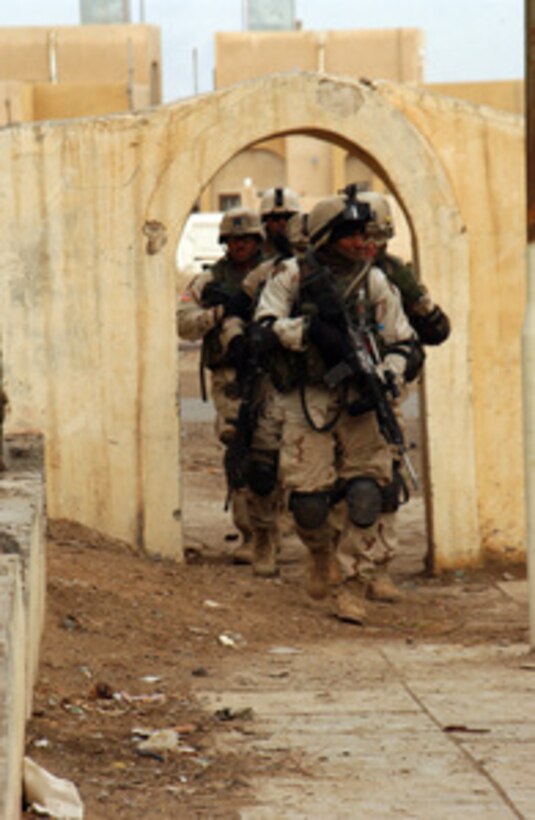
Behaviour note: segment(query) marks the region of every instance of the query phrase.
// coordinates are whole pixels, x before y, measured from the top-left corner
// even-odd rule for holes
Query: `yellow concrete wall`
[[[219,211],[219,194],[235,192],[241,194],[243,186],[243,180],[249,177],[253,167],[254,169],[254,190],[260,192],[271,186],[284,186],[286,182],[286,164],[284,159],[278,154],[271,151],[255,148],[240,152],[240,154],[233,158],[218,172],[209,188],[209,197],[204,210]],[[253,207],[258,208],[258,196],[253,201]]]
[[[148,120],[141,118],[127,122],[118,118],[23,126],[1,133],[2,222],[10,235],[4,247],[2,314],[7,382],[13,387],[11,429],[38,428],[46,433],[47,503],[49,516],[73,519],[158,554],[179,557],[181,550],[179,523],[172,516],[178,505],[178,422],[176,408],[176,379],[175,291],[167,257],[153,252],[159,244],[145,224],[158,161],[153,153],[147,167],[143,146]],[[177,183],[168,207],[176,200]]]
[[[318,54],[319,46],[317,34],[311,31],[295,32],[219,32],[215,34],[215,87],[219,89],[264,75],[301,69],[315,72],[318,68]]]
[[[510,81],[466,82],[460,83],[434,83],[425,85],[426,90],[442,95],[465,100],[477,104],[489,106],[516,114],[524,114],[525,98],[524,82],[520,80]]]
[[[126,85],[92,85],[46,84],[34,84],[33,89],[34,100],[33,115],[33,120],[64,119],[85,116],[98,116],[130,109],[130,102]]]
[[[57,82],[77,84],[126,84],[129,78],[129,65],[133,71],[132,80],[135,84],[150,85],[151,77],[151,63],[161,61],[160,31],[157,26],[139,25],[101,25],[0,28],[0,80],[18,80],[28,82],[48,82],[52,80],[50,59],[51,49],[56,53]],[[155,102],[161,101],[161,92]]]
[[[525,522],[524,518],[521,386],[521,334],[525,305],[525,176],[523,142],[523,120],[518,117],[431,95],[408,91],[401,95],[394,93],[389,96],[402,110],[433,145],[449,175],[465,224],[470,247],[470,338],[479,512],[482,544],[487,553],[501,555],[505,552],[514,561],[525,554]],[[451,298],[444,291],[444,283],[437,282],[436,298],[439,302]]]
[[[326,33],[325,50],[325,71],[333,75],[357,78],[388,79],[400,82],[421,82],[423,78],[423,51],[424,41],[423,34],[419,29],[399,28],[384,30],[355,30],[331,31]]]
[[[325,31],[244,32],[233,33],[219,32],[215,34],[215,83],[217,88],[274,73],[299,70],[315,71],[344,76],[390,79],[405,82],[421,82],[423,78],[423,63],[422,59],[423,35],[418,29],[402,29]]]
[[[523,498],[515,477],[521,473],[517,323],[523,309],[522,165],[523,121],[390,83],[364,84],[322,76],[295,73],[265,78],[143,114],[20,127],[0,132],[0,216],[8,237],[0,247],[0,266],[4,273],[0,317],[4,332],[4,373],[12,405],[10,426],[40,426],[47,434],[47,476],[50,514],[73,518],[164,555],[181,553],[173,511],[177,505],[178,423],[175,405],[177,370],[174,330],[174,254],[180,231],[194,202],[218,170],[242,149],[282,132],[324,138],[365,157],[395,192],[412,226],[422,278],[453,319],[454,332],[447,344],[428,353],[425,418],[429,434],[431,522],[437,568],[474,565],[483,559],[483,546],[511,559],[522,549]],[[508,403],[496,399],[497,377]]]
[[[313,198],[320,197],[333,190],[332,183],[331,153],[333,148],[329,143],[305,137],[287,137],[287,183],[301,197],[307,196]]]
[[[66,84],[7,82],[0,82],[0,126],[16,123],[56,119],[66,119],[87,116],[98,116],[133,109],[143,109],[150,106],[149,91],[148,86],[135,86],[129,91],[126,85],[118,84],[94,85],[84,84],[80,85]]]
[[[121,111],[144,108],[161,102],[160,33],[157,27],[144,25],[0,28],[0,125],[23,121],[74,118],[82,116],[94,116]]]
[[[9,124],[31,121],[33,118],[33,88],[31,84],[14,81],[5,81],[0,83],[0,127]]]

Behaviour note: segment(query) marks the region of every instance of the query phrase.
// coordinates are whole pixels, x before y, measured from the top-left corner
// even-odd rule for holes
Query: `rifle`
[[[330,316],[325,318],[337,324],[347,337],[349,350],[344,359],[329,370],[323,378],[328,387],[334,388],[348,379],[355,380],[363,397],[350,403],[347,409],[350,414],[355,416],[371,411],[375,413],[380,431],[387,442],[396,448],[400,459],[403,463],[415,489],[419,487],[417,476],[407,451],[403,433],[390,402],[400,396],[393,373],[380,367],[381,361],[375,339],[366,316],[364,282],[369,266],[358,273],[341,299],[324,269],[309,256],[308,261],[313,263],[313,272],[305,277],[303,291],[316,304],[320,317],[322,313],[322,302],[329,305]],[[344,299],[358,287],[357,324],[350,318]]]
[[[390,371],[381,372],[370,351],[375,348],[375,341],[368,330],[364,331],[348,322],[346,330],[351,344],[351,352],[344,360],[329,370],[323,379],[329,387],[335,387],[349,377],[357,377],[359,385],[363,390],[363,398],[352,402],[348,408],[349,414],[355,416],[373,410],[381,433],[387,442],[395,447],[416,491],[419,486],[417,476],[407,451],[403,433],[391,405],[391,400],[399,398],[399,390],[395,382],[394,374]]]
[[[261,385],[265,371],[263,360],[264,356],[261,346],[261,336],[258,332],[258,328],[254,323],[249,325],[245,333],[247,349],[247,366],[243,377],[238,385],[238,390],[241,400],[236,423],[236,432],[226,449],[224,463],[228,490],[225,509],[229,506],[231,491],[245,487],[247,480],[248,457],[254,433],[257,425],[261,402]]]
[[[205,308],[214,307],[220,305],[226,306],[232,296],[232,292],[229,287],[222,283],[215,281],[208,281],[205,285],[201,293],[201,306]]]

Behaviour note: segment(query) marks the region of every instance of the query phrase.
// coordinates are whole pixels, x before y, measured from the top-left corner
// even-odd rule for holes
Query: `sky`
[[[424,79],[428,82],[452,82],[521,79],[524,73],[524,0],[295,0],[296,16],[305,30],[367,29],[401,27],[420,28],[424,33],[425,43]],[[195,94],[194,49],[197,56],[197,90],[201,93],[213,90],[214,32],[219,31],[242,31],[244,26],[244,0],[131,0],[132,22],[153,23],[161,28],[163,93],[164,103]],[[80,0],[0,0],[0,26],[74,25],[80,22]]]

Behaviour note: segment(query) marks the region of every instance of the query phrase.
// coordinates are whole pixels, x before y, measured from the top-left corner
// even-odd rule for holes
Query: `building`
[[[82,116],[95,116],[158,105],[161,101],[161,57],[160,30],[155,25],[93,25],[50,27],[13,27],[0,29],[0,125],[52,119],[65,119]]]
[[[215,39],[215,86],[221,88],[269,74],[293,71],[309,71],[369,80],[381,79],[421,86],[441,94],[518,113],[523,111],[523,82],[467,83],[426,85],[424,78],[424,40],[421,30],[399,28],[386,30],[305,31],[252,31],[237,33],[217,33]],[[242,204],[255,203],[266,187],[287,185],[298,192],[305,210],[309,210],[318,199],[340,189],[349,182],[356,182],[364,189],[385,189],[384,183],[377,178],[367,163],[367,158],[327,141],[301,136],[283,136],[248,147],[219,170],[201,198],[201,210],[215,211]],[[400,233],[404,235],[400,248],[407,249],[408,230],[400,209],[395,214]]]

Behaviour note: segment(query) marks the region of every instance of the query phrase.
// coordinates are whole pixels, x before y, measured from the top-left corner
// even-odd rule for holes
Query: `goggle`
[[[270,212],[270,213],[263,215],[262,219],[265,221],[288,221],[293,214],[290,212]]]
[[[352,233],[364,231],[366,225],[371,218],[370,204],[353,200],[347,203],[343,211],[316,231],[310,238],[313,244],[327,234],[339,229],[345,224],[347,224],[347,232],[342,235],[351,235]],[[339,238],[341,233],[338,231]]]

